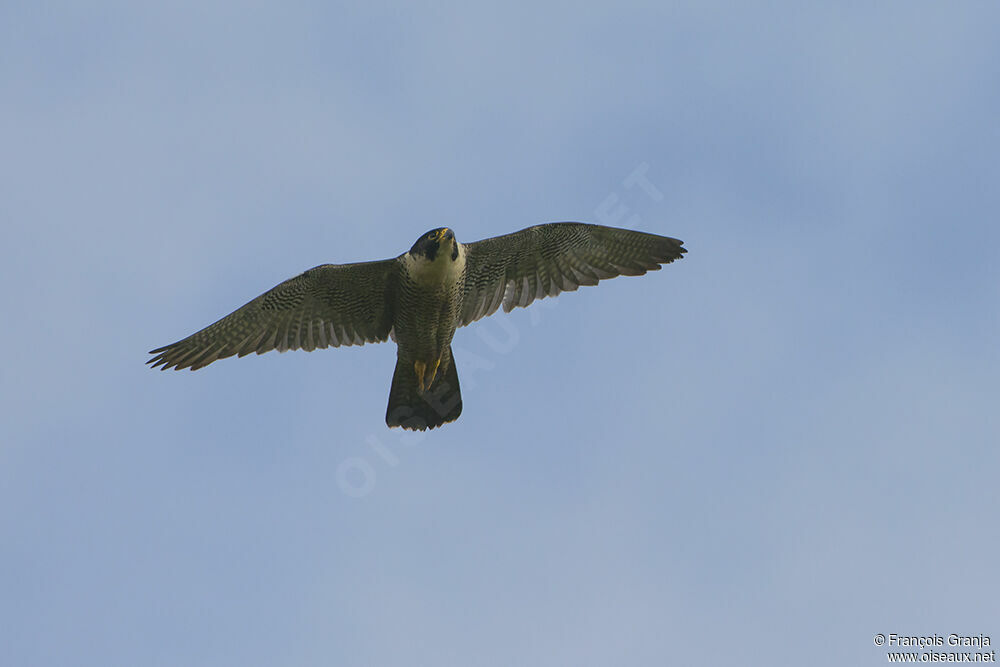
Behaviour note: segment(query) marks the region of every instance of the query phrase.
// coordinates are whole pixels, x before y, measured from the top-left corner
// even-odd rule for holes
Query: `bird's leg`
[[[439,356],[434,362],[429,372],[429,376],[427,380],[427,389],[432,385],[441,362],[441,358]]]
[[[414,361],[414,369],[417,377],[419,390],[422,392],[427,391],[433,383],[440,365],[441,359],[439,356],[428,368],[428,364],[422,361]]]
[[[417,376],[418,383],[418,387],[421,392],[425,390],[424,384],[424,380],[426,368],[425,362],[418,360],[414,362],[414,369]]]

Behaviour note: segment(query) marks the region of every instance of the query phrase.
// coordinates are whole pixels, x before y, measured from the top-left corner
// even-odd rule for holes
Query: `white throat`
[[[411,276],[418,282],[425,285],[444,284],[452,284],[458,281],[464,271],[466,255],[465,247],[460,243],[453,241],[458,247],[458,256],[452,260],[452,248],[441,247],[432,261],[423,256],[414,257],[408,253],[404,257],[404,261]]]

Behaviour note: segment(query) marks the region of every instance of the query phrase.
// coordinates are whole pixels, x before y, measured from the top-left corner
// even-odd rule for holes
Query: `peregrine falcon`
[[[390,336],[397,344],[397,359],[388,401],[386,425],[421,431],[456,420],[463,410],[458,378],[450,344],[457,329],[495,312],[502,304],[505,312],[540,299],[621,275],[641,275],[680,258],[686,251],[681,240],[635,231],[575,222],[541,224],[517,232],[467,244],[459,243],[450,228],[439,228],[422,235],[407,252],[393,259],[341,265],[323,264],[281,283],[217,322],[177,342],[151,351],[151,367],[196,370],[222,358],[279,350],[324,348],[386,341]]]

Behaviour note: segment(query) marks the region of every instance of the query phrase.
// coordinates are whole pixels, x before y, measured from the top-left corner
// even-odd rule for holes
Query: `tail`
[[[413,360],[398,353],[388,401],[386,424],[390,427],[400,426],[408,430],[419,430],[432,429],[457,419],[462,412],[462,403],[456,367],[449,346],[431,386],[424,392],[419,391]]]

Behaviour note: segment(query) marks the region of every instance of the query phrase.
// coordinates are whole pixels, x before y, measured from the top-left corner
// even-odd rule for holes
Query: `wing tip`
[[[177,352],[176,344],[172,344],[151,351],[148,353],[156,355],[151,358],[146,360],[145,364],[152,369],[163,371],[172,370],[178,371],[190,367],[191,370],[195,370],[200,367],[185,360],[183,355],[171,355],[171,352]]]

